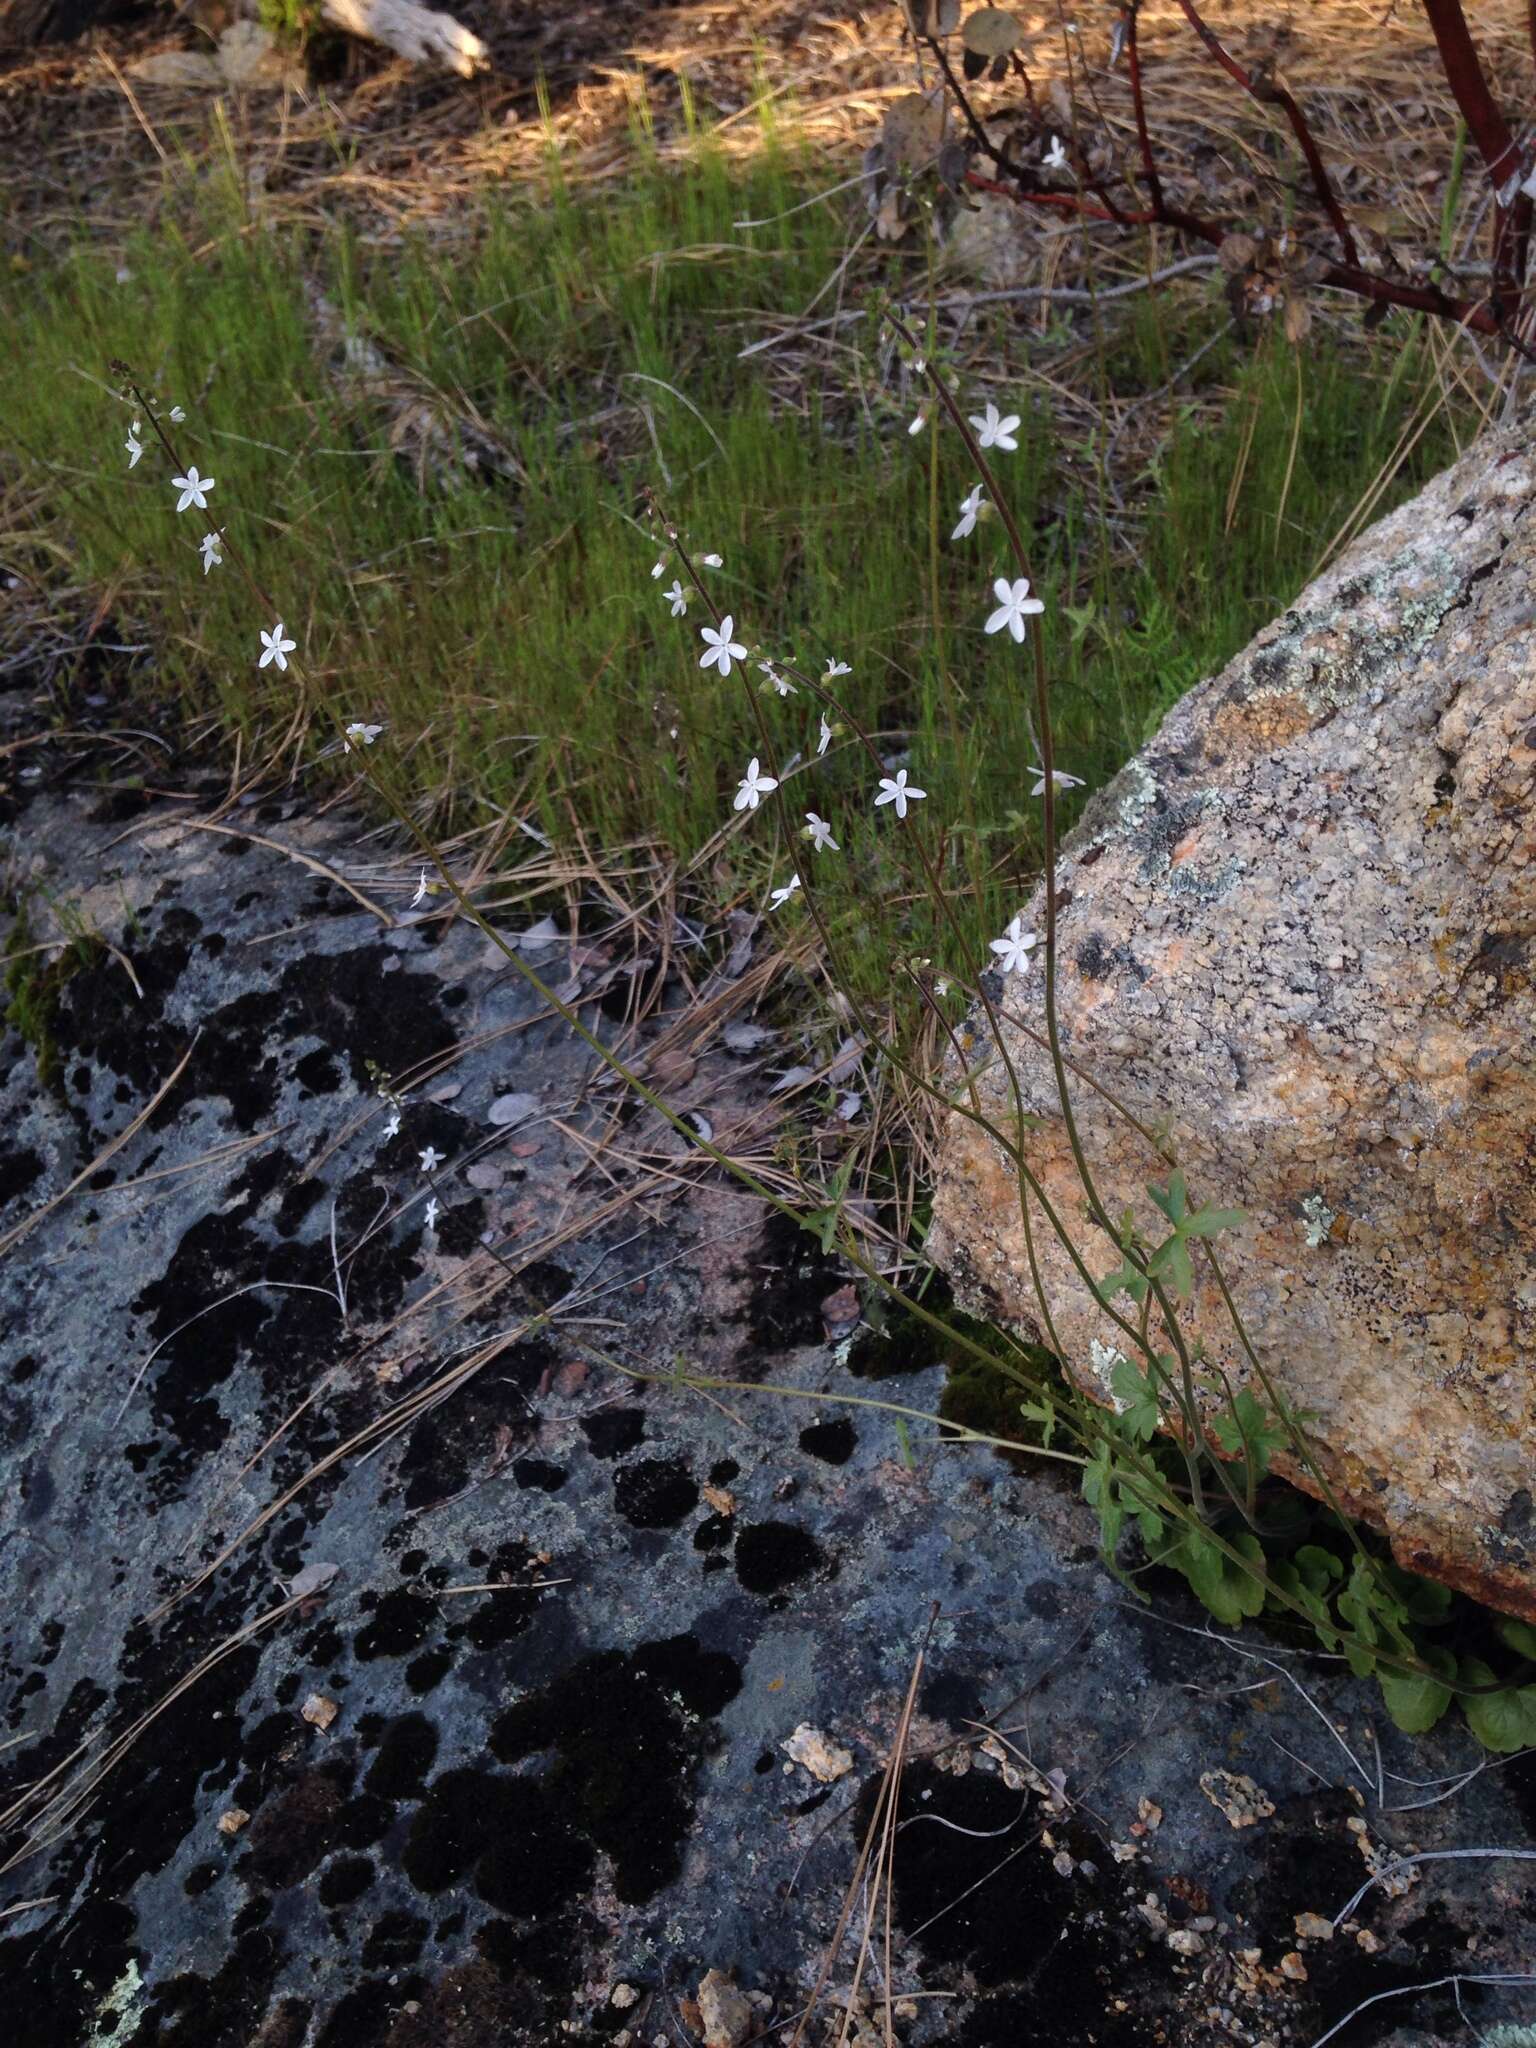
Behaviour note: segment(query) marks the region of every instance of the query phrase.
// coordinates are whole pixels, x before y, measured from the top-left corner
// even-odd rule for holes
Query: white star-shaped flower
[[[829,659],[825,671],[823,681],[829,683],[840,677],[852,674],[851,667],[845,663]]]
[[[990,950],[998,956],[997,967],[1003,974],[1028,972],[1031,965],[1030,953],[1040,943],[1036,935],[1021,931],[1022,918],[1017,914],[1009,925],[1003,938],[990,942]]]
[[[1016,579],[1010,583],[1007,579],[999,578],[994,581],[994,592],[999,604],[985,622],[985,633],[993,634],[1006,629],[1016,641],[1022,643],[1025,637],[1025,617],[1042,613],[1045,608],[1040,600],[1029,596],[1030,585],[1028,579]]]
[[[697,559],[700,566],[715,568],[723,566],[723,558],[720,554],[711,552],[700,555]]]
[[[201,477],[196,467],[192,465],[185,475],[172,478],[172,487],[180,493],[176,508],[178,514],[194,504],[200,510],[207,510],[207,494],[215,485],[215,479]]]
[[[770,908],[775,909],[782,908],[802,886],[797,872],[791,878],[788,884],[773,890],[770,897]]]
[[[353,721],[346,726],[343,747],[343,752],[350,752],[355,747],[371,746],[384,730],[383,724],[367,724],[361,721]]]
[[[260,634],[263,650],[258,663],[259,668],[263,669],[273,662],[281,672],[288,669],[287,654],[296,648],[296,641],[284,637],[284,624],[279,620],[271,632],[260,628]]]
[[[959,509],[960,518],[951,535],[952,540],[959,540],[968,537],[975,529],[984,497],[983,487],[978,483],[961,502]]]
[[[665,600],[669,602],[672,616],[677,617],[685,615],[687,607],[687,596],[679,580],[674,579],[671,587],[662,593]]]
[[[206,577],[213,567],[222,565],[223,559],[221,551],[221,534],[213,531],[204,535],[199,543],[202,559],[203,572]]]
[[[172,422],[178,424],[184,423],[187,416],[183,408],[178,404],[171,407],[169,417]]]
[[[874,799],[876,807],[893,803],[898,819],[905,819],[909,802],[926,799],[927,791],[909,784],[907,769],[900,769],[894,778],[881,777],[879,785],[879,791]]]
[[[830,825],[813,811],[805,814],[814,851],[829,850],[840,851],[839,845],[833,837]]]
[[[1065,789],[1084,786],[1083,779],[1060,770],[1053,770],[1050,778],[1056,789]],[[1037,798],[1043,796],[1046,786],[1045,770],[1037,764],[1031,764],[1029,772],[1037,778],[1031,790],[1031,796]]]
[[[756,810],[763,795],[769,793],[778,786],[778,778],[761,774],[759,757],[752,757],[746,775],[740,782],[733,804],[735,810]]]
[[[429,1231],[435,1231],[439,1209],[439,1202],[435,1193],[427,1203],[424,1214],[425,1226]]]
[[[141,422],[135,419],[131,424],[128,436],[123,445],[129,457],[129,467],[131,471],[143,454],[143,446],[138,437]]]
[[[1059,136],[1051,135],[1050,146],[1042,161],[1042,168],[1051,171],[1061,171],[1071,168]]]
[[[424,901],[428,893],[428,876],[427,869],[424,864],[420,869],[416,888],[410,903],[410,907],[415,908]]]
[[[758,663],[759,670],[767,677],[769,684],[782,699],[797,693],[794,685],[777,671],[772,663],[765,661]]]
[[[833,729],[824,715],[820,719],[817,749],[818,757],[824,756],[833,735]]]
[[[701,668],[717,666],[722,677],[729,677],[733,660],[746,660],[747,652],[746,646],[734,640],[734,618],[725,614],[718,632],[707,626],[701,628],[701,636],[706,644],[706,651],[698,663]]]
[[[982,416],[970,416],[969,422],[977,434],[979,445],[984,449],[995,447],[1008,452],[1016,452],[1018,444],[1014,434],[1021,423],[1018,415],[1001,416],[995,404],[989,401]]]
[[[430,1174],[438,1166],[443,1163],[445,1155],[438,1153],[434,1147],[430,1144],[419,1153],[420,1170],[424,1174]]]
[[[401,1114],[398,1107],[392,1107],[391,1112],[382,1130],[382,1139],[391,1140],[399,1133],[401,1126]]]

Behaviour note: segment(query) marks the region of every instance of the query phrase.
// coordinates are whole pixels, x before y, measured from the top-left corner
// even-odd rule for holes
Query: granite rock
[[[1242,1208],[1248,1220],[1221,1243],[1238,1304],[1275,1383],[1310,1423],[1323,1471],[1350,1509],[1386,1532],[1399,1561],[1524,1617],[1536,1616],[1536,776],[1536,529],[1529,429],[1522,424],[1487,436],[1413,500],[1366,532],[1228,667],[1184,697],[1141,753],[1090,804],[1059,861],[1058,1015],[1066,1054],[1151,1127],[1166,1123],[1196,1199]],[[976,1123],[952,1115],[943,1147],[931,1248],[974,1305],[1038,1332],[1012,1166]],[[1010,978],[1005,1039],[1020,1092],[1027,1162],[1102,1274],[1120,1261],[1088,1219],[1048,1058],[1031,1034],[1044,1027],[1043,975]],[[1068,1370],[1091,1394],[1106,1399],[1117,1334],[1035,1209],[1043,1281]],[[1073,1097],[1089,1166],[1110,1215],[1130,1204],[1151,1229],[1146,1183],[1167,1177],[1149,1143],[1083,1081]],[[1250,1376],[1208,1268],[1201,1269],[1183,1325],[1237,1384]],[[1003,1065],[977,1015],[971,1037],[992,1054],[982,1098],[996,1118],[1010,1115]],[[1044,930],[1038,893],[1024,921]]]

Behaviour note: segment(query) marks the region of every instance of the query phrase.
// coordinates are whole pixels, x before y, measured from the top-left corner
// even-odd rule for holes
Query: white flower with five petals
[[[191,465],[186,474],[172,479],[172,487],[180,493],[176,507],[178,514],[194,504],[200,510],[207,510],[207,494],[215,485],[215,479],[201,477],[196,467]]]
[[[143,446],[138,437],[141,423],[135,419],[131,424],[129,434],[124,444],[124,448],[128,454],[130,471],[135,466],[143,454]]]
[[[263,649],[257,666],[263,669],[273,662],[281,672],[288,669],[287,655],[296,648],[296,641],[285,637],[284,623],[280,620],[270,632],[260,628],[260,637]]]
[[[1071,168],[1059,136],[1051,135],[1050,146],[1042,160],[1042,168],[1049,171],[1063,171]]]
[[[1021,578],[1010,581],[999,577],[994,583],[994,592],[999,604],[985,622],[985,632],[990,635],[1007,629],[1016,642],[1022,643],[1025,637],[1025,618],[1043,612],[1044,606],[1040,600],[1029,595],[1030,587],[1028,579]]]
[[[222,565],[223,559],[221,551],[222,535],[216,532],[210,532],[205,534],[199,543],[202,559],[203,572],[206,577],[213,567]]]
[[[770,897],[770,908],[777,909],[784,907],[788,902],[801,888],[800,878],[797,872],[791,878],[788,884],[773,890]]]
[[[1003,938],[990,942],[990,950],[998,956],[997,967],[1003,974],[1028,972],[1031,965],[1030,954],[1040,942],[1035,934],[1022,932],[1022,915],[1017,915],[1011,920]]]
[[[735,810],[756,810],[763,796],[778,787],[778,778],[760,773],[760,762],[758,757],[752,757],[746,775],[740,782],[733,804]]]
[[[445,1155],[438,1153],[434,1147],[430,1144],[419,1153],[420,1170],[424,1174],[430,1174],[438,1166],[444,1162]]]
[[[926,799],[927,791],[910,784],[907,769],[900,769],[894,778],[880,777],[879,790],[874,799],[875,807],[890,804],[894,805],[898,819],[904,819],[910,802]]]
[[[382,733],[385,727],[381,724],[368,724],[361,721],[352,721],[346,727],[343,742],[343,753],[350,752],[355,747],[361,748],[371,746]]]
[[[734,619],[730,614],[723,616],[719,632],[707,626],[701,628],[701,636],[707,647],[698,664],[702,668],[717,666],[722,677],[729,677],[733,660],[745,660],[747,656],[746,646],[734,640]]]
[[[685,615],[687,606],[687,597],[679,580],[675,579],[670,588],[662,593],[663,597],[670,604],[672,617],[678,617]]]
[[[818,758],[824,756],[833,736],[833,729],[824,715],[820,719],[817,749]]]
[[[1017,450],[1016,430],[1021,424],[1020,415],[1001,416],[995,404],[989,401],[982,416],[970,416],[969,423],[975,429],[980,447],[984,449],[996,447],[1010,453]]]
[[[805,813],[808,829],[808,833],[815,851],[829,850],[840,851],[839,843],[834,839],[830,825],[815,812]]]

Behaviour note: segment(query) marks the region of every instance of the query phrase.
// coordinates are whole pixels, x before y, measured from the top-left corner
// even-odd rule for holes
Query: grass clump
[[[390,766],[398,798],[443,831],[508,811],[561,844],[650,845],[702,868],[718,909],[761,882],[762,857],[717,840],[741,766],[762,744],[739,681],[699,670],[696,614],[674,621],[654,579],[640,493],[653,486],[696,545],[726,557],[711,584],[749,638],[817,673],[832,658],[852,665],[839,687],[854,718],[895,754],[907,749],[944,827],[943,873],[970,941],[997,930],[1027,884],[1040,853],[1024,780],[1031,748],[1027,701],[1007,644],[983,637],[974,591],[1006,564],[995,524],[955,547],[948,531],[971,479],[954,441],[907,437],[908,393],[884,390],[874,319],[825,357],[739,351],[817,297],[845,255],[846,221],[832,204],[802,209],[811,170],[770,137],[751,168],[728,167],[704,145],[684,172],[643,159],[623,190],[501,199],[451,252],[418,238],[381,249],[341,230],[259,229],[232,193],[140,233],[121,266],[82,241],[19,309],[5,402],[15,441],[66,525],[80,571],[165,619],[155,683],[259,749],[289,727],[294,693],[275,670],[258,671],[249,593],[230,576],[200,576],[192,520],[175,521],[158,450],[124,476],[128,409],[108,387],[106,363],[125,356],[189,416],[177,452],[219,480],[208,523],[229,523],[307,663],[347,712],[410,738]],[[1385,342],[1246,354],[1229,338],[1203,357],[1190,403],[1138,488],[1128,548],[1105,495],[1106,441],[1066,445],[1028,384],[991,385],[1025,417],[1007,483],[1065,632],[1052,649],[1058,759],[1092,786],[1131,753],[1174,700],[1287,603],[1313,568],[1317,546],[1385,468],[1432,374]],[[957,941],[870,851],[846,860],[831,900],[849,971],[878,987],[889,966],[867,908],[882,897],[903,908],[913,947],[943,959]],[[1143,308],[1113,339],[1116,392],[1150,391],[1225,315],[1199,290]],[[1013,345],[998,309],[966,339],[968,389]],[[807,750],[816,722],[805,700],[767,705],[784,759]],[[1446,424],[1424,433],[1381,502],[1411,489],[1448,451]],[[850,748],[831,767],[865,808],[864,769]],[[897,253],[884,281],[909,286]]]
[[[62,1094],[62,1056],[55,1032],[61,992],[73,974],[96,956],[104,942],[88,929],[69,905],[55,906],[56,915],[67,936],[57,949],[37,939],[27,905],[19,900],[9,906],[11,921],[3,948],[4,1021],[32,1049],[39,1086],[53,1095]]]

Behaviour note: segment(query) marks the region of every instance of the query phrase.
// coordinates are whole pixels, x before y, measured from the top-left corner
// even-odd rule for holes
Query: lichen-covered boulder
[[[1197,1198],[1244,1209],[1247,1221],[1221,1242],[1238,1306],[1276,1383],[1309,1423],[1324,1471],[1349,1508],[1387,1532],[1398,1560],[1523,1616],[1536,1616],[1536,527],[1528,430],[1495,433],[1359,541],[1237,659],[1182,700],[1154,739],[1090,805],[1059,863],[1059,1011],[1066,1054],[1151,1126],[1165,1118]],[[1009,1161],[974,1123],[952,1116],[941,1153],[932,1248],[971,1303],[1035,1332],[1041,1329]],[[1029,1164],[1102,1274],[1119,1259],[1088,1222],[1047,1057],[1024,1030],[1006,1026],[1024,1109],[1041,1121],[1022,1137]],[[1033,1234],[1067,1368],[1102,1399],[1116,1336],[1036,1210]],[[1111,1214],[1129,1203],[1152,1225],[1144,1184],[1167,1177],[1151,1148],[1084,1082],[1073,1097],[1089,1163]],[[1199,1274],[1184,1326],[1237,1384],[1250,1377],[1208,1270]],[[1009,978],[1008,1008],[1036,1031],[1043,1027],[1042,977]],[[1008,1116],[1003,1063],[994,1058],[981,1087],[994,1117]]]

